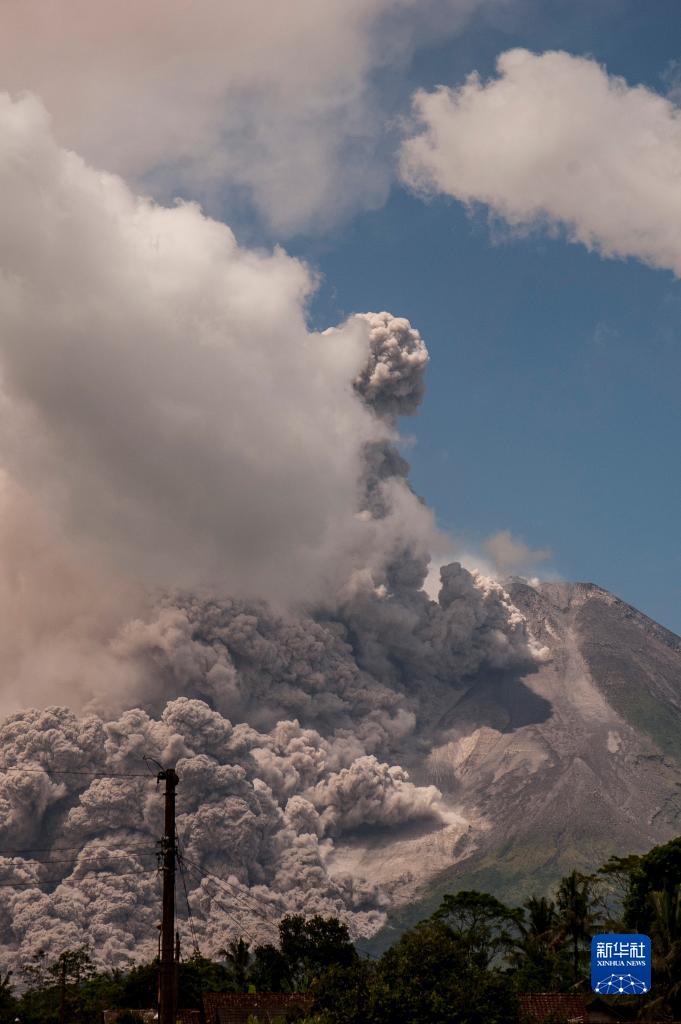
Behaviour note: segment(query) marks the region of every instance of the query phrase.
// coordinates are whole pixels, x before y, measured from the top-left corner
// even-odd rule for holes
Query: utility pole
[[[60,999],[59,1020],[60,1024],[65,1024],[66,1016],[66,976],[67,966],[66,955],[62,954],[62,960],[60,974]]]
[[[167,768],[159,771],[157,779],[165,782],[165,814],[164,835],[161,841],[161,851],[163,880],[160,971],[159,976],[159,1024],[175,1024],[176,1020],[177,998],[175,948],[175,879],[176,857],[175,800],[176,787],[179,780],[174,768]]]

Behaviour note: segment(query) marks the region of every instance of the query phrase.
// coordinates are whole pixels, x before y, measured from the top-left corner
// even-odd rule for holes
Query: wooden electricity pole
[[[179,779],[174,769],[168,768],[158,772],[158,781],[165,781],[165,814],[164,835],[161,841],[161,849],[163,880],[160,971],[159,980],[159,1024],[176,1024],[177,996],[175,950],[175,879],[176,857],[175,798],[176,789]]]

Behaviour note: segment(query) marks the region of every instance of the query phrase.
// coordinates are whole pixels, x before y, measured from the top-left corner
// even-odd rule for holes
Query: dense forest
[[[227,936],[219,960],[208,960],[197,952],[179,966],[179,1006],[200,1007],[202,992],[239,991],[306,991],[314,1000],[305,1024],[510,1024],[519,1020],[519,996],[531,992],[589,992],[590,937],[602,931],[639,932],[651,936],[653,952],[653,986],[648,996],[616,997],[617,1005],[627,1008],[632,1019],[681,1020],[681,837],[640,856],[614,857],[591,876],[574,871],[560,881],[553,897],[534,896],[519,907],[507,906],[490,894],[465,890],[445,895],[436,913],[407,932],[379,958],[358,954],[345,925],[333,918],[287,916],[280,922],[278,943],[251,947],[243,937]],[[123,971],[96,971],[91,951],[85,946],[50,959],[43,953],[0,981],[0,1024],[50,1024],[59,1020],[85,1024],[100,1022],[103,1008],[139,1009],[156,1006],[158,964],[154,962]],[[128,1024],[136,1019],[132,1011],[123,1015]]]

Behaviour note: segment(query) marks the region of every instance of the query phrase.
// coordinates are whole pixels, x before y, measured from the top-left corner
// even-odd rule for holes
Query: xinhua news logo
[[[604,934],[595,936],[592,940],[591,953],[591,980],[593,992],[604,995],[639,995],[647,993],[651,986],[651,942],[648,936],[637,934]]]

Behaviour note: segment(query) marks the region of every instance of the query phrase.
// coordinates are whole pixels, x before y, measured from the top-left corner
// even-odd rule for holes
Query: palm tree
[[[520,971],[525,985],[532,989],[544,990],[552,986],[558,967],[555,958],[555,949],[560,939],[558,927],[558,919],[555,902],[544,897],[531,896],[523,905],[524,916],[520,924],[520,935],[510,959]]]
[[[238,939],[232,939],[228,942],[227,947],[219,950],[218,954],[223,957],[229,962],[232,976],[238,991],[248,991],[248,972],[251,960],[250,945],[240,936]]]
[[[649,893],[648,899],[652,914],[650,929],[653,954],[653,966],[655,970],[655,988],[661,993],[649,1007],[665,1011],[675,1018],[681,1011],[681,883],[673,887]]]
[[[544,943],[549,941],[554,934],[557,923],[557,915],[555,902],[544,896],[540,898],[532,896],[523,904],[526,911],[527,923],[524,928],[524,934]]]
[[[561,880],[557,893],[558,921],[563,936],[570,939],[572,943],[573,973],[575,985],[579,979],[579,965],[580,943],[591,939],[593,928],[597,923],[593,902],[593,890],[594,880],[593,876],[585,876],[574,870]]]

